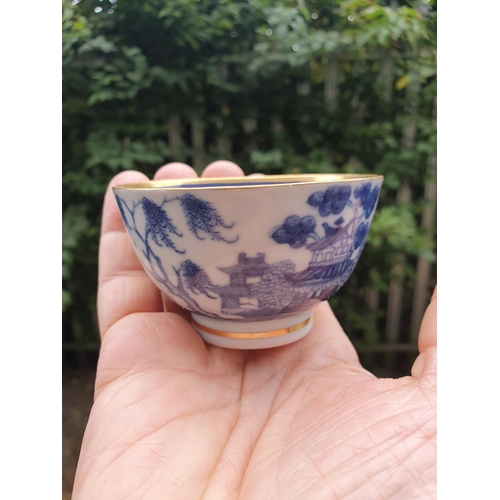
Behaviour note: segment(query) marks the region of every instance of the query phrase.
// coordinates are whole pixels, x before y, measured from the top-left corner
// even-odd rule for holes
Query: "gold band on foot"
[[[246,339],[265,338],[281,336],[298,330],[306,326],[310,322],[312,315],[309,318],[295,325],[285,328],[270,331],[249,333],[243,333],[229,332],[217,330],[207,327],[192,319],[192,324],[198,329],[203,331],[203,332],[218,336],[229,338]]]

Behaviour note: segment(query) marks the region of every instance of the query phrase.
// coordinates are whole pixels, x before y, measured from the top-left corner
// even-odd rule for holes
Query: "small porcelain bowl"
[[[206,342],[227,348],[255,349],[272,347],[291,343],[305,336],[312,328],[312,308],[332,295],[347,281],[361,254],[377,202],[383,177],[374,175],[332,174],[297,175],[233,178],[175,179],[117,186],[113,189],[124,223],[139,259],[150,278],[166,296],[191,312],[192,324]]]

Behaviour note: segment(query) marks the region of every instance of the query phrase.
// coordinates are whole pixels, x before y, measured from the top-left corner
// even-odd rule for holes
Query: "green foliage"
[[[98,338],[95,329],[95,292],[101,201],[108,181],[121,169],[137,169],[151,176],[158,167],[171,160],[203,165],[224,155],[241,165],[247,174],[256,171],[268,174],[308,172],[375,172],[386,177],[367,246],[351,280],[332,300],[340,319],[350,324],[353,334],[375,339],[377,322],[383,317],[383,302],[395,257],[402,252],[409,260],[404,273],[411,287],[415,259],[419,255],[434,261],[436,243],[427,241],[420,227],[429,157],[436,152],[435,100],[436,94],[436,9],[433,0],[392,2],[371,0],[290,0],[176,0],[148,0],[116,3],[63,0],[62,30],[63,34],[63,304],[66,339]],[[380,310],[370,317],[358,313],[365,308],[365,290],[374,289],[383,294]],[[413,193],[412,203],[397,204],[398,191],[405,182]],[[194,123],[203,134],[201,145],[193,139]]]
[[[279,149],[272,149],[267,151],[253,150],[250,154],[250,162],[255,168],[256,172],[270,172],[276,170],[282,170],[284,165],[283,163],[284,157],[283,152]]]
[[[389,252],[395,255],[397,253],[404,253],[410,255],[424,255],[430,260],[434,261],[433,246],[427,242],[417,224],[414,212],[410,207],[386,206],[379,209],[377,215],[372,224],[367,240],[367,244],[371,246],[374,251],[382,251]]]
[[[67,281],[71,280],[71,272],[74,261],[74,252],[77,247],[82,234],[88,225],[87,221],[84,215],[82,205],[74,205],[67,208],[63,216],[62,225],[62,239],[63,243],[62,252],[62,278]],[[63,312],[71,303],[71,293],[63,288]]]
[[[87,144],[88,157],[85,163],[85,168],[91,170],[101,165],[107,166],[111,171],[116,172],[123,170],[133,169],[136,165],[145,164],[160,164],[169,154],[169,150],[165,142],[158,140],[147,141],[147,143],[139,140],[120,141],[116,133],[113,130],[107,129],[90,132],[86,142]]]

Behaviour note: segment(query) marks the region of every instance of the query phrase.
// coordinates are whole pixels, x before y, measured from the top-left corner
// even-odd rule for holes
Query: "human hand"
[[[114,185],[148,180],[142,173],[131,171],[119,173],[111,182],[105,196],[99,257],[98,313],[102,342],[95,387],[95,400],[84,437],[73,492],[73,500],[176,499],[335,499],[433,499],[436,493],[436,291],[425,314],[419,336],[419,354],[412,368],[412,375],[398,379],[379,379],[361,367],[356,352],[326,302],[314,308],[314,329],[301,341],[281,347],[254,351],[228,350],[205,344],[189,323],[185,312],[162,295],[143,270],[130,243],[110,187]],[[154,179],[196,177],[195,170],[177,162],[160,168]],[[219,161],[206,167],[204,177],[244,175],[240,168],[231,162]]]

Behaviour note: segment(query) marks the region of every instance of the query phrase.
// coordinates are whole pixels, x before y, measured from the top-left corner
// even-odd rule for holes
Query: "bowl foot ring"
[[[313,325],[312,310],[268,321],[248,321],[228,320],[212,318],[192,313],[192,325],[207,343],[222,347],[237,349],[258,349],[275,347],[288,344],[297,341],[309,333]]]

